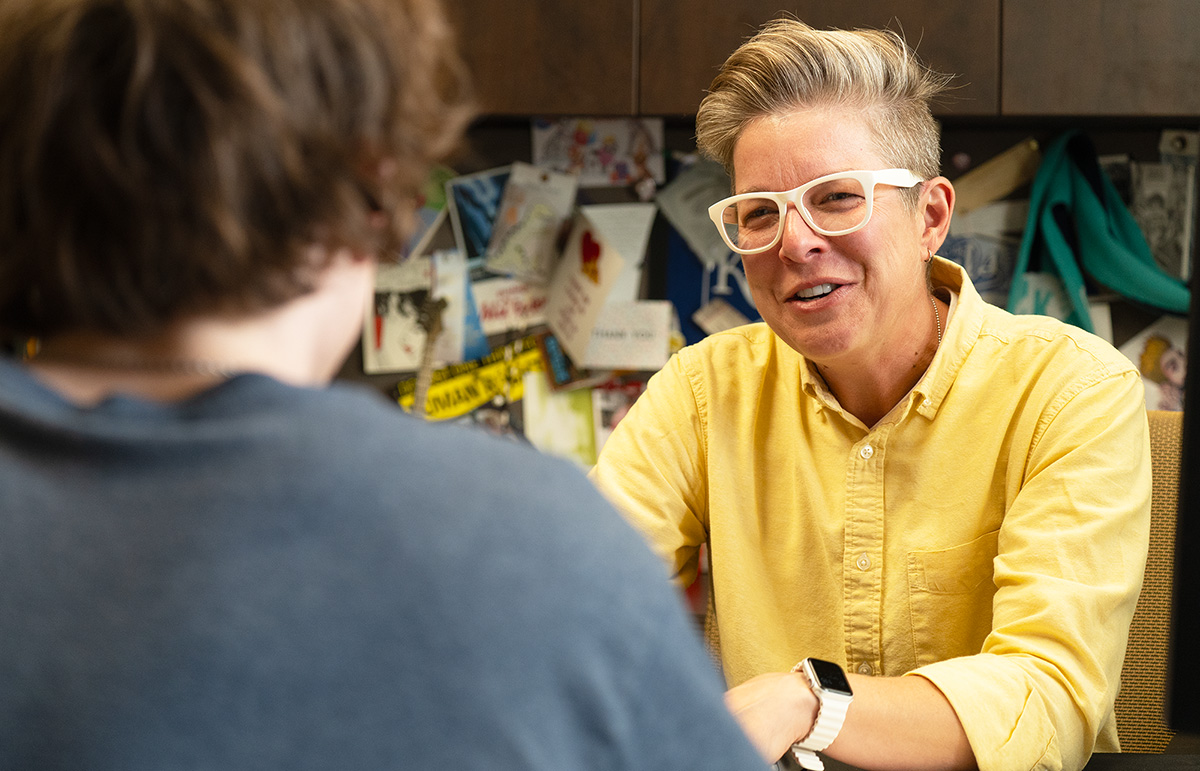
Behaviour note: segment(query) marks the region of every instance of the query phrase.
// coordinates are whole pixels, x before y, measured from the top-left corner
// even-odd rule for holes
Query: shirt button
[[[928,407],[931,405],[931,400],[927,398],[923,400],[923,406]]]
[[[861,447],[859,452],[860,456],[864,459],[870,459],[874,453],[874,448],[868,444]]]
[[[860,571],[866,571],[870,569],[871,565],[871,561],[868,555],[864,553],[858,556],[855,563]]]
[[[870,663],[866,662],[862,662],[857,668],[858,673],[865,675],[870,675],[873,673],[873,669]]]

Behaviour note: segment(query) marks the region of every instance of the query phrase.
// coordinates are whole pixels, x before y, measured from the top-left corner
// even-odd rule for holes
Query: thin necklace
[[[940,347],[943,335],[942,326],[940,319],[940,313],[935,299],[931,293],[930,298],[935,315],[935,319],[937,328],[937,345]]]

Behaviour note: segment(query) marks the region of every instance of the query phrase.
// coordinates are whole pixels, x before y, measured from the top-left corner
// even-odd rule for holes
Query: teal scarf
[[[1060,136],[1046,149],[1033,183],[1029,212],[1010,290],[1008,309],[1016,313],[1047,313],[1048,301],[1028,272],[1052,274],[1061,282],[1068,303],[1063,320],[1092,332],[1084,274],[1100,285],[1138,303],[1174,313],[1187,314],[1190,294],[1185,282],[1162,271],[1156,263],[1142,231],[1099,164],[1091,140],[1073,130]]]

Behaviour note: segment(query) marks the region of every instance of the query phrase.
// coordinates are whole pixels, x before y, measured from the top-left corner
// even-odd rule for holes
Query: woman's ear
[[[944,177],[939,176],[925,182],[919,203],[923,226],[922,245],[931,252],[936,253],[948,235],[955,199],[955,193],[952,183]]]

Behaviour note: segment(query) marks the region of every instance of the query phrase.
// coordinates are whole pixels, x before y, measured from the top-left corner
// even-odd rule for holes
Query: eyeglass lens
[[[866,218],[869,210],[866,192],[859,180],[852,178],[839,178],[818,184],[806,191],[799,202],[819,230],[837,232],[861,226]],[[723,210],[722,220],[730,242],[739,248],[751,250],[764,247],[775,239],[781,228],[780,205],[775,199],[765,197],[742,199],[728,206]]]

